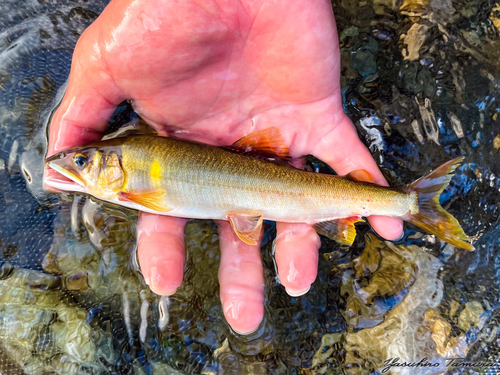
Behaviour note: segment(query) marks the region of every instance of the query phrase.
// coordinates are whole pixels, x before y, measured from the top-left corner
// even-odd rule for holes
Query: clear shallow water
[[[5,374],[155,374],[183,373],[206,374],[374,374],[389,357],[413,362],[427,357],[438,368],[391,368],[391,373],[416,374],[486,374],[489,367],[469,369],[444,367],[446,357],[463,357],[470,361],[495,361],[499,358],[500,206],[500,133],[498,96],[500,8],[490,1],[339,1],[334,4],[341,42],[344,107],[393,185],[409,182],[451,158],[463,155],[467,157],[440,201],[475,239],[476,251],[466,254],[408,226],[404,239],[396,244],[385,243],[370,234],[368,226],[359,226],[357,243],[349,250],[342,249],[323,238],[318,278],[307,295],[292,299],[277,282],[272,255],[273,224],[269,224],[262,250],[266,281],[266,317],[259,331],[245,338],[233,333],[225,322],[219,301],[217,271],[220,256],[215,225],[209,221],[191,221],[186,228],[187,257],[184,284],[169,300],[151,294],[138,271],[134,254],[136,213],[83,197],[48,195],[41,190],[41,167],[46,145],[45,127],[63,89],[77,38],[106,5],[100,1],[2,1],[0,13],[7,15],[0,20],[0,251],[0,373]],[[112,129],[128,121],[133,114],[124,105],[112,120]],[[312,165],[325,170],[323,165],[311,159]]]

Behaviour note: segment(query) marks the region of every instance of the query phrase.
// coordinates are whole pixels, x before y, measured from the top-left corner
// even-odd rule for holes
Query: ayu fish
[[[448,184],[463,158],[458,158],[447,162],[427,175],[410,184],[398,187],[384,187],[350,178],[304,171],[288,165],[289,154],[276,129],[267,129],[250,134],[229,147],[217,147],[170,138],[147,135],[137,135],[111,139],[61,152],[47,159],[45,164],[65,177],[50,181],[50,185],[60,190],[86,193],[115,204],[151,213],[188,218],[228,220],[239,238],[248,244],[256,244],[260,237],[263,220],[311,224],[321,234],[348,245],[353,243],[356,233],[354,224],[364,217],[379,215],[401,218],[455,246],[469,250],[473,249],[468,236],[464,233],[457,220],[439,205],[439,196]]]

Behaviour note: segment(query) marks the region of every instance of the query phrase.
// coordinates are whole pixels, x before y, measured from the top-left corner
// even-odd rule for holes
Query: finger
[[[275,257],[280,281],[290,296],[299,296],[304,294],[309,290],[317,275],[318,261],[318,250],[320,246],[320,239],[316,232],[310,225],[304,224],[297,224],[281,223],[277,222],[277,236],[275,246]]]
[[[56,153],[75,146],[87,144],[101,139],[102,135],[106,128],[107,123],[118,103],[111,102],[91,88],[86,91],[82,84],[75,87],[68,87],[66,94],[60,106],[54,115],[50,125],[49,136],[49,144],[47,156],[50,156]]]
[[[95,25],[91,25],[82,35],[78,42],[74,52],[68,85],[65,95],[59,107],[52,118],[49,133],[49,139],[48,156],[71,147],[99,140],[107,125],[108,121],[118,104],[125,99],[123,93],[117,88],[113,79],[104,66],[104,59],[99,48],[97,35],[98,31]]]
[[[184,244],[184,230],[187,220],[179,218],[152,214],[141,212],[137,226],[138,234],[138,255],[140,267],[145,280],[153,292],[160,295],[172,295],[181,284],[183,277],[185,259]]]
[[[218,222],[220,240],[221,256],[219,275],[221,302],[226,319],[235,332],[242,334],[248,334],[254,332],[258,327],[263,318],[264,310],[264,285],[263,268],[260,253],[260,244],[254,245],[249,245],[240,240],[236,235],[228,222],[224,221]]]
[[[110,118],[118,104],[122,101],[124,96],[116,86],[111,76],[103,67],[98,46],[93,41],[95,31],[93,26],[90,26],[81,37],[75,49],[68,85],[65,95],[59,107],[51,120],[49,131],[49,140],[47,157],[66,149],[100,140]],[[51,181],[56,183],[61,177],[58,173],[45,167],[43,179],[45,189],[54,192],[59,191],[52,187]]]
[[[344,175],[354,170],[363,169],[370,173],[374,183],[384,186],[388,186],[388,184],[369,151],[361,141],[358,136],[355,127],[347,116],[343,116],[338,125],[330,132],[324,136],[316,147],[313,153],[315,156],[329,164],[339,175]],[[399,238],[403,235],[403,225],[401,220],[395,218],[378,216],[373,215],[369,217],[369,221],[375,231],[383,237],[389,240],[395,240]]]

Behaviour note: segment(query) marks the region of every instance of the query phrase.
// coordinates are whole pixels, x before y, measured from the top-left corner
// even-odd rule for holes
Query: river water
[[[2,0],[0,8],[0,142],[0,374],[352,374],[499,374],[500,341],[499,287],[500,279],[500,121],[499,117],[500,5],[489,0],[338,0],[334,5],[341,43],[344,107],[391,183],[397,185],[410,182],[453,157],[466,156],[440,203],[462,223],[464,229],[474,240],[475,252],[458,250],[407,224],[404,239],[397,243],[386,243],[375,237],[366,224],[358,227],[358,239],[350,249],[342,249],[323,237],[318,277],[308,294],[299,298],[288,297],[276,276],[272,254],[274,223],[268,223],[262,249],[266,281],[266,314],[259,331],[246,337],[235,334],[225,322],[219,299],[217,272],[220,254],[215,224],[210,221],[190,221],[186,228],[186,278],[176,294],[169,298],[156,296],[145,286],[135,258],[135,213],[83,196],[48,195],[41,187],[42,164],[46,148],[46,125],[63,92],[77,38],[106,5],[105,1],[88,0]],[[115,129],[135,116],[125,103],[114,115],[110,127]],[[312,168],[327,171],[322,163],[310,158]],[[417,367],[402,363],[424,361]]]

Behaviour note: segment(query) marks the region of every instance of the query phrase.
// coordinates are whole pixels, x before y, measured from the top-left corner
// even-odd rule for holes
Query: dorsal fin
[[[230,146],[226,147],[228,149],[232,151],[239,152],[252,155],[253,156],[267,159],[273,161],[284,162],[289,163],[292,159],[289,153],[288,147],[285,143],[278,128],[272,127],[265,129],[259,130],[241,138]]]
[[[128,123],[122,126],[117,130],[102,137],[102,140],[106,140],[116,138],[126,137],[132,135],[157,135],[157,132],[152,128],[143,120],[137,117],[132,120]]]

